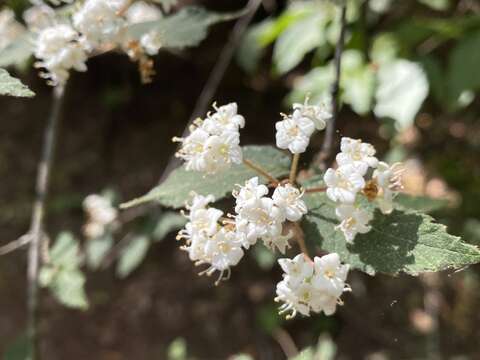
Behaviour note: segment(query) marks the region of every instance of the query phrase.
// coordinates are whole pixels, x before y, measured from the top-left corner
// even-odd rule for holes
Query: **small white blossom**
[[[274,204],[278,206],[285,214],[286,219],[293,222],[298,221],[308,212],[305,202],[301,199],[303,195],[298,189],[290,184],[286,184],[277,187],[274,192],[272,197]]]
[[[262,237],[262,240],[265,246],[273,251],[278,250],[280,253],[285,254],[287,248],[290,248],[289,240],[293,237],[293,233],[294,232],[290,231],[286,234],[282,234],[273,236],[267,235]]]
[[[228,270],[232,266],[236,266],[243,256],[242,243],[238,235],[235,231],[229,230],[224,227],[219,230],[214,236],[210,237],[206,244],[205,251],[209,257],[211,266],[217,271],[222,272]]]
[[[312,284],[316,289],[321,290],[333,296],[338,297],[346,290],[345,282],[349,271],[349,266],[341,264],[339,256],[337,253],[332,253],[321,257],[315,257],[314,262],[315,274],[312,280]]]
[[[217,107],[216,104],[213,105],[216,112],[207,114],[207,118],[203,122],[201,126],[205,130],[213,135],[220,135],[226,132],[238,132],[241,127],[242,129],[245,125],[245,120],[243,116],[237,113],[238,107],[236,103],[230,103],[219,107]]]
[[[364,143],[360,140],[352,139],[344,136],[341,140],[341,152],[336,155],[336,160],[339,166],[352,165],[356,167],[358,171],[361,175],[365,175],[369,167],[375,168],[379,160],[374,156],[376,152],[374,147],[370,144]]]
[[[384,162],[379,162],[378,166],[372,175],[372,179],[375,180],[379,188],[379,192],[377,198],[380,210],[385,214],[390,214],[393,210],[393,200],[396,195],[402,188],[401,176],[403,171],[403,165],[400,163],[396,163],[391,166]]]
[[[340,219],[341,223],[335,228],[342,231],[344,235],[347,242],[352,243],[357,233],[363,234],[369,232],[372,228],[367,224],[372,220],[373,216],[369,212],[363,209],[357,207],[353,205],[339,205],[336,209],[336,216]]]
[[[117,44],[121,39],[122,31],[126,24],[126,20],[117,14],[125,5],[125,0],[86,0],[81,7],[73,16],[73,23],[76,28],[85,38],[85,45],[90,49],[96,48],[105,44]]]
[[[79,42],[79,36],[77,32],[69,26],[63,24],[45,28],[41,31],[36,39],[34,55],[39,60],[35,65],[46,69],[47,73],[41,75],[50,80],[51,85],[64,85],[69,76],[70,69],[74,69],[78,71],[87,71],[85,63],[87,59],[86,53]]]
[[[293,104],[294,112],[300,113],[296,116],[301,116],[309,119],[314,123],[316,130],[323,130],[326,126],[327,122],[332,116],[325,106],[315,105],[308,105],[308,97],[303,104],[297,103]]]
[[[343,304],[339,297],[346,291],[350,291],[350,287],[344,283],[348,274],[348,265],[341,265],[338,255],[334,253],[321,257],[315,257],[313,262],[306,259],[304,254],[299,254],[293,259],[279,259],[279,263],[284,271],[283,280],[277,284],[275,301],[284,303],[280,308],[280,314],[288,312],[287,318],[292,318],[298,313],[307,316],[312,312],[323,312],[327,315],[332,315],[336,310],[337,304]]]
[[[305,152],[310,140],[310,137],[315,130],[315,126],[312,120],[306,117],[303,117],[299,111],[295,111],[292,116],[285,117],[284,120],[277,122],[275,126],[276,130],[276,144],[278,148],[290,150],[293,154],[297,154]]]
[[[142,46],[147,54],[151,56],[157,55],[160,49],[163,45],[162,38],[161,34],[157,31],[153,30],[141,36],[140,41],[141,46]]]
[[[234,190],[232,193],[236,200],[235,212],[238,213],[246,206],[253,203],[268,194],[268,189],[266,185],[260,184],[258,177],[253,177],[245,182],[245,186],[239,186],[239,190]]]
[[[239,134],[234,132],[230,133],[226,133],[221,135],[214,135],[209,137],[205,144],[205,151],[203,155],[205,161],[206,167],[204,171],[210,174],[226,170],[233,164],[241,164],[243,159],[240,144]]]
[[[327,186],[326,195],[333,201],[348,204],[353,204],[357,193],[365,186],[365,181],[362,175],[354,165],[344,165],[335,170],[330,168],[328,168],[324,176],[324,181]]]
[[[134,1],[129,7],[126,11],[125,14],[126,19],[130,24],[134,24],[152,21],[156,21],[162,17],[162,13],[160,9],[156,6],[148,3],[144,1]]]

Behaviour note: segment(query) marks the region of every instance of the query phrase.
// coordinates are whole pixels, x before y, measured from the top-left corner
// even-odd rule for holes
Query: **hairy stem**
[[[305,193],[311,193],[324,192],[328,189],[325,187],[313,187],[315,188],[311,188],[305,189]]]
[[[316,162],[317,164],[324,163],[330,156],[332,148],[337,116],[338,116],[338,102],[341,71],[341,59],[344,48],[346,25],[346,20],[347,2],[346,0],[342,2],[341,9],[341,16],[340,20],[341,24],[341,28],[335,51],[334,63],[335,71],[335,80],[331,87],[331,109],[332,117],[328,122],[324,142],[321,151],[317,157]]]
[[[300,154],[294,154],[292,161],[289,178],[290,183],[292,184],[296,181],[296,177],[297,173],[298,165],[300,157]]]
[[[44,133],[42,155],[38,167],[38,171],[36,181],[35,200],[33,206],[30,233],[31,237],[28,255],[27,286],[27,335],[32,348],[32,353],[31,360],[37,360],[40,358],[38,345],[39,340],[38,333],[38,275],[40,263],[39,253],[42,245],[45,211],[45,205],[48,189],[51,168],[53,160],[61,107],[63,102],[64,87],[56,87],[53,92],[53,96],[51,112]]]
[[[276,186],[279,184],[279,180],[270,174],[262,168],[254,163],[247,159],[243,160],[244,165],[245,165],[253,170],[262,176],[268,179],[272,184]]]

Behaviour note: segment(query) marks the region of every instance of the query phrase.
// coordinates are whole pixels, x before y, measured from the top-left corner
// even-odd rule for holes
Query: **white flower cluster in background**
[[[390,214],[393,210],[393,199],[401,188],[401,176],[402,166],[397,163],[390,166],[383,162],[379,162],[375,155],[376,151],[372,145],[359,140],[343,137],[341,141],[341,152],[337,154],[336,160],[339,167],[335,169],[329,168],[324,175],[324,181],[327,187],[326,193],[329,199],[336,203],[336,215],[341,222],[337,229],[342,231],[347,242],[352,243],[358,233],[368,233],[371,229],[369,223],[372,219],[372,214],[358,204],[357,195],[361,192],[371,201],[376,201],[383,214]],[[372,168],[371,180],[365,180]]]
[[[306,258],[304,254],[299,254],[292,259],[279,259],[278,261],[284,273],[283,280],[277,284],[275,301],[284,303],[280,308],[280,313],[287,313],[287,318],[291,318],[295,317],[297,313],[307,316],[312,312],[318,313],[323,312],[327,315],[332,315],[336,310],[337,305],[343,304],[340,298],[344,291],[350,291],[350,287],[345,283],[349,269],[348,265],[342,265],[339,258],[338,254],[334,253],[319,257],[315,257],[313,262]]]
[[[294,154],[299,154],[305,152],[311,137],[315,130],[322,130],[326,127],[326,123],[331,117],[330,113],[325,107],[317,105],[308,105],[308,98],[304,104],[293,104],[293,113],[290,115],[283,115],[284,119],[276,123],[276,146],[282,149],[287,149]]]
[[[239,129],[244,127],[245,123],[245,118],[237,113],[237,103],[231,103],[217,108],[214,104],[215,112],[207,114],[207,119],[197,119],[194,124],[190,128],[190,134],[184,138],[174,138],[172,141],[181,142],[181,147],[176,156],[183,159],[186,163],[186,169],[213,174],[227,169],[233,164],[240,164],[242,161],[242,150],[240,146],[240,136]]]
[[[91,194],[84,199],[83,204],[83,208],[87,215],[87,222],[83,229],[84,234],[86,237],[91,239],[100,237],[104,235],[108,226],[111,226],[117,218],[118,212],[112,205],[110,200],[100,195],[95,194]]]
[[[139,69],[145,82],[153,75],[153,62],[147,57],[157,54],[162,45],[160,34],[154,30],[143,35],[137,40],[131,38],[127,33],[128,26],[160,19],[162,15],[160,8],[142,1],[132,2],[128,0],[87,0],[73,10],[73,14],[58,12],[44,3],[37,4],[24,11],[23,17],[28,28],[34,35],[34,56],[39,60],[36,65],[45,69],[41,75],[49,80],[49,84],[56,86],[63,86],[69,77],[70,70],[87,71],[85,63],[89,56],[118,48],[122,49],[129,55],[131,59],[139,62]],[[0,32],[1,36],[0,46],[9,39],[15,30],[13,14],[2,11],[0,15]]]

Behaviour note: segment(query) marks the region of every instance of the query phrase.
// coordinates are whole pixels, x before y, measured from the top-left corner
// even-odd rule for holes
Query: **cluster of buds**
[[[113,226],[118,216],[118,211],[114,208],[109,200],[101,195],[91,194],[84,199],[83,203],[83,207],[87,217],[87,221],[83,228],[84,235],[90,239],[98,238],[104,235],[109,227]]]

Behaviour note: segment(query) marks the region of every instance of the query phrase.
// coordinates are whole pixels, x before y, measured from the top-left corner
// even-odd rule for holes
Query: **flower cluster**
[[[160,34],[154,30],[140,36],[138,40],[132,39],[127,33],[127,27],[134,24],[158,20],[163,15],[158,7],[139,0],[134,3],[127,0],[86,0],[80,7],[76,8],[71,17],[57,12],[46,4],[40,4],[31,7],[24,12],[23,16],[29,30],[35,34],[35,57],[40,60],[35,66],[44,68],[46,72],[41,75],[49,80],[49,84],[56,86],[63,86],[68,79],[70,70],[86,71],[85,63],[89,55],[121,47],[133,60],[138,61],[142,79],[148,80],[153,73],[153,62],[147,57],[156,55],[161,47],[161,41]],[[0,34],[2,20],[0,15]]]
[[[368,233],[371,229],[369,223],[372,219],[372,215],[358,204],[357,194],[362,193],[371,201],[376,201],[384,215],[393,211],[393,198],[401,188],[401,165],[397,163],[391,166],[383,162],[379,162],[375,155],[376,151],[372,145],[355,139],[344,137],[341,141],[341,152],[337,154],[336,160],[339,167],[335,169],[329,168],[324,175],[324,181],[327,187],[326,191],[327,197],[336,203],[336,215],[341,222],[337,228],[342,231],[347,242],[353,242],[357,233]],[[370,168],[374,170],[370,180],[366,180]]]
[[[186,216],[188,221],[184,228],[179,232],[177,239],[183,239],[187,244],[181,248],[188,252],[190,259],[198,265],[209,264],[208,268],[199,274],[211,275],[216,271],[221,272],[218,281],[230,277],[230,267],[237,265],[246,250],[256,243],[258,239],[262,239],[265,245],[273,250],[277,249],[283,254],[288,246],[288,240],[292,236],[291,232],[284,234],[283,225],[285,221],[298,221],[307,211],[306,205],[301,198],[303,194],[296,188],[289,184],[282,185],[276,188],[271,198],[267,196],[268,192],[267,186],[260,184],[258,178],[254,177],[250,179],[232,195],[236,198],[235,215],[228,214],[225,218],[222,210],[207,206],[215,200],[212,195],[205,196],[195,195],[191,204],[187,204],[186,208],[190,211]]]
[[[283,280],[277,284],[275,301],[284,303],[280,308],[280,313],[289,313],[286,318],[292,318],[298,313],[307,316],[312,312],[318,313],[323,312],[327,315],[332,315],[336,310],[337,304],[343,304],[340,298],[344,291],[350,291],[350,287],[345,284],[349,269],[348,265],[342,265],[339,258],[338,254],[334,253],[319,257],[315,257],[313,261],[306,258],[304,254],[300,254],[291,259],[284,258],[278,260],[281,267],[284,272]]]
[[[276,123],[276,143],[279,148],[283,149],[287,149],[294,154],[299,154],[305,152],[311,137],[315,130],[322,130],[326,127],[326,123],[331,116],[331,115],[324,107],[317,105],[308,105],[308,98],[304,104],[293,104],[293,112],[290,116],[283,115],[284,119]]]
[[[186,170],[193,170],[213,174],[227,169],[233,164],[240,164],[242,161],[242,151],[240,145],[240,138],[239,129],[244,127],[245,123],[245,118],[237,113],[237,103],[231,103],[226,105],[218,107],[214,104],[215,112],[207,114],[207,119],[197,119],[194,124],[190,127],[190,134],[184,138],[173,138],[173,141],[180,142],[181,147],[176,156],[186,161]]]
[[[91,194],[84,199],[83,204],[84,211],[86,212],[88,220],[83,229],[83,231],[86,237],[91,239],[100,237],[104,235],[107,227],[113,224],[117,218],[118,214],[117,210],[112,205],[108,199],[100,195],[95,194]]]

